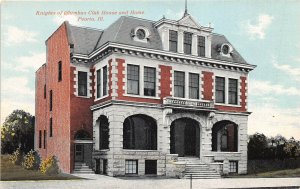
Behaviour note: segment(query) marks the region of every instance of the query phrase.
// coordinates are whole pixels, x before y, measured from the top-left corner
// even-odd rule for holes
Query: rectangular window
[[[145,67],[144,68],[144,95],[147,96],[155,96],[155,90],[156,84],[155,86],[156,76],[156,70],[155,68]]]
[[[87,96],[87,72],[83,72],[79,71],[78,74],[78,96]]]
[[[50,91],[50,111],[52,111],[53,99],[53,93],[51,89]]]
[[[58,66],[58,81],[61,81],[62,79],[62,63],[63,62],[59,61]]]
[[[170,30],[169,33],[169,50],[173,52],[177,52],[177,47],[178,35],[177,31]]]
[[[42,146],[42,132],[43,131],[39,130],[39,148],[43,147]]]
[[[47,138],[46,134],[46,130],[44,130],[44,146],[43,146],[45,150],[46,148],[46,136]]]
[[[145,160],[145,174],[152,174],[156,175],[157,173],[157,160]]]
[[[46,83],[44,86],[44,99],[46,99]]]
[[[49,132],[50,130],[49,136],[52,137],[53,135],[53,122],[51,117],[50,120],[50,127]]]
[[[129,94],[133,94],[138,95],[139,93],[139,66],[135,65],[128,65],[127,68],[127,93]]]
[[[125,160],[125,174],[138,174],[138,160]]]
[[[184,87],[185,89],[185,74],[184,72],[174,71],[174,95],[175,97],[179,97],[184,98],[185,96]]]
[[[237,166],[238,168],[237,164],[238,166],[238,162],[236,161],[229,161],[229,172],[232,173],[237,173],[238,171]]]
[[[97,98],[100,98],[101,94],[101,70],[100,69],[96,71],[98,72],[96,73],[97,77],[97,82],[96,80],[97,84]]]
[[[229,85],[228,92],[228,99],[229,97],[228,102],[230,104],[237,104],[238,88],[238,80],[236,79],[229,79],[228,82],[229,80],[228,87]]]
[[[225,78],[223,77],[216,77],[216,79],[215,84],[216,84],[215,88],[216,98],[215,102],[218,103],[225,103]]]
[[[187,54],[191,54],[192,44],[192,33],[186,32],[184,32],[184,53]]]
[[[205,55],[205,37],[203,36],[198,36],[198,56],[204,57]]]
[[[189,74],[189,98],[194,99],[199,99],[199,76],[198,74],[190,73]]]
[[[108,74],[107,73],[108,69],[107,71],[107,66],[104,66],[103,69],[103,96],[107,95],[107,80],[108,82],[107,78]]]

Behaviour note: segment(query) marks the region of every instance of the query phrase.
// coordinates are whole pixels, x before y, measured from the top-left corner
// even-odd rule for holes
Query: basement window
[[[232,173],[237,173],[238,171],[237,172],[238,162],[236,161],[229,161],[229,172]]]
[[[138,160],[125,160],[125,174],[138,174]]]

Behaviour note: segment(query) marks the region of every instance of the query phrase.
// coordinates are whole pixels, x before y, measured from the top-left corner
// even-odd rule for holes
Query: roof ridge
[[[139,20],[147,21],[150,22],[155,23],[156,21],[151,20],[138,17],[132,16],[120,16],[122,17],[133,18]]]
[[[71,26],[84,29],[88,29],[100,31],[105,31],[103,29],[95,28],[83,26],[80,26],[69,24]]]
[[[115,41],[119,32],[124,21],[124,17],[120,17],[122,18],[122,20],[116,33],[113,40]]]

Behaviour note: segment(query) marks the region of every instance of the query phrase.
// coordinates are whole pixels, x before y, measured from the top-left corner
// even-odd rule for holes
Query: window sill
[[[135,95],[129,94],[125,94],[122,96],[131,97],[140,98],[149,99],[153,99],[160,100],[160,97],[152,96],[147,96]]]
[[[240,105],[229,104],[221,103],[215,103],[215,105],[225,106],[234,107],[243,107]]]
[[[123,149],[123,151],[133,151],[146,152],[153,152],[154,151],[155,152],[159,150],[147,150],[133,149]]]
[[[76,95],[76,97],[85,98],[87,99],[92,97],[87,96],[82,96]]]
[[[94,102],[99,101],[97,100],[101,100],[109,96],[108,94],[106,95],[95,99]]]

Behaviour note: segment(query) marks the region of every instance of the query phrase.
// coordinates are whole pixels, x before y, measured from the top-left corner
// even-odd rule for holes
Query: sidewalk
[[[190,189],[190,180],[186,179],[173,179],[151,178],[151,177],[142,179],[138,178],[117,178],[100,175],[91,174],[91,175],[81,175],[74,175],[79,176],[87,179],[82,180],[72,180],[74,181],[67,180],[61,181],[63,180],[33,181],[13,181],[1,182],[0,188],[7,189],[13,188],[34,189],[47,188],[52,189],[54,188],[59,189],[64,188],[68,189],[70,188],[75,189],[79,188],[90,189],[178,189]],[[205,179],[193,180],[192,185],[192,189],[207,188],[250,188],[267,187],[271,187],[296,188],[300,188],[300,178],[226,178],[222,179]]]

